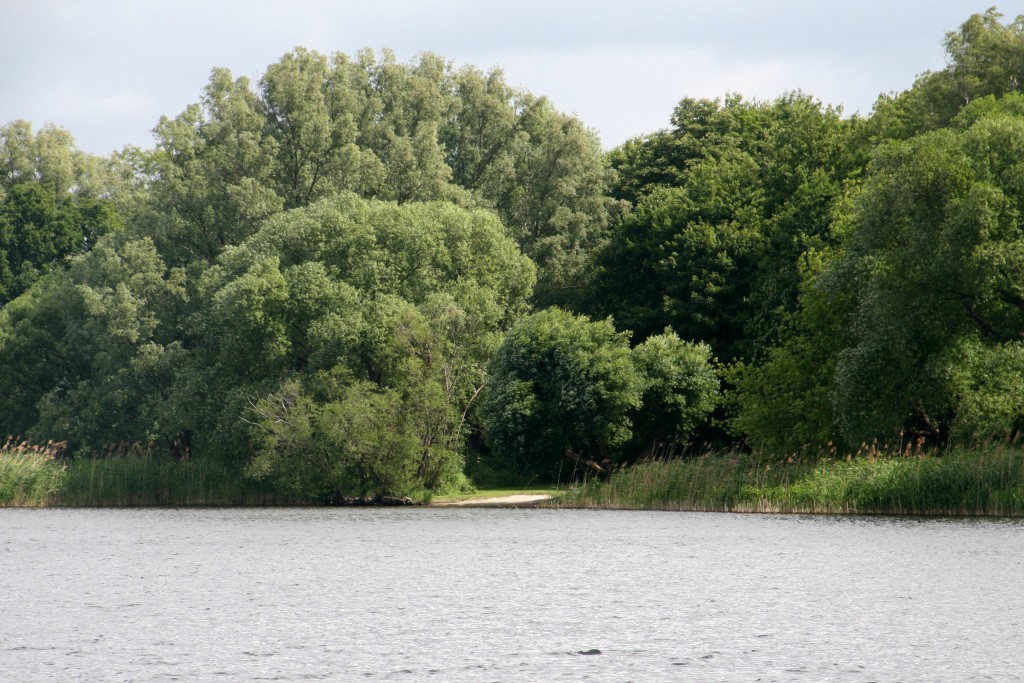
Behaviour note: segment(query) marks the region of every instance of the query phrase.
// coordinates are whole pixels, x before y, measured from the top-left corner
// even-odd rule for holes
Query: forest
[[[961,451],[1015,442],[1024,424],[1024,16],[1008,22],[994,9],[973,16],[944,38],[947,67],[920,75],[907,91],[880,95],[871,114],[851,116],[798,90],[761,102],[738,95],[680,100],[664,128],[606,152],[587,123],[557,110],[546,98],[508,85],[500,69],[486,72],[427,53],[405,64],[388,51],[325,55],[299,47],[268,67],[257,83],[215,67],[196,104],[155,124],[153,150],[128,147],[106,158],[83,153],[66,130],[16,120],[0,127],[0,435],[8,435],[0,456],[36,451],[65,464],[132,456],[159,460],[161,473],[212,463],[221,477],[259,487],[272,500],[328,502],[347,496],[431,496],[485,484],[606,480],[639,464],[719,453],[770,463]]]

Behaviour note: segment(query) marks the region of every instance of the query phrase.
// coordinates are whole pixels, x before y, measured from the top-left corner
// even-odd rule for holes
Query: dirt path
[[[432,503],[433,506],[511,507],[530,506],[553,497],[548,494],[513,494],[515,495],[481,498],[469,498],[461,500]]]

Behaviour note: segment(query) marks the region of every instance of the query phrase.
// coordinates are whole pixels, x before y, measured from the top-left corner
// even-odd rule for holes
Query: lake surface
[[[1024,677],[1024,528],[1020,521],[823,517],[505,509],[315,509],[0,510],[0,681],[561,681],[925,681],[1012,680]]]

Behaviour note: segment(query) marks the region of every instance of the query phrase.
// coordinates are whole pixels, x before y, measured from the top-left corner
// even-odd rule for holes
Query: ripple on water
[[[1003,680],[1023,670],[1024,600],[1018,589],[1024,538],[1020,522],[917,520],[451,508],[447,509],[82,510],[0,511],[0,575],[5,603],[0,615],[0,680],[437,680],[442,681],[673,680],[681,674],[696,680]]]

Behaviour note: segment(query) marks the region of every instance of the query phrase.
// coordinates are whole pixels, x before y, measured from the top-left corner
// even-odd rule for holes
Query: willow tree
[[[1024,406],[1019,389],[1024,385],[1024,346],[1024,296],[1020,275],[1024,270],[1024,235],[1021,230],[1024,179],[1024,98],[1014,95],[978,99],[964,109],[950,127],[879,147],[861,188],[852,197],[843,219],[844,244],[809,281],[804,309],[795,317],[791,333],[762,367],[749,371],[741,384],[742,424],[759,442],[796,447],[790,435],[835,434],[851,447],[863,441],[897,442],[901,434],[930,439],[967,441],[1006,436],[1023,427]],[[802,417],[782,404],[825,406]],[[806,419],[814,416],[815,427],[807,429]]]
[[[257,84],[215,68],[201,101],[174,118],[163,118],[156,129],[158,150],[147,170],[152,178],[152,204],[138,222],[140,231],[155,235],[161,251],[175,264],[212,262],[225,247],[242,242],[266,218],[282,210],[298,208],[340,192],[401,203],[436,200],[495,210],[522,248],[539,266],[538,302],[578,298],[585,256],[603,240],[610,216],[619,205],[603,195],[611,175],[595,135],[574,117],[560,113],[546,99],[508,86],[499,69],[484,74],[471,66],[457,70],[437,55],[425,54],[408,63],[399,63],[391,52],[326,55],[298,48],[270,66]]]
[[[277,215],[240,245],[226,250],[203,276],[199,295],[203,302],[196,324],[196,363],[205,380],[196,397],[195,426],[206,449],[227,448],[232,458],[252,458],[250,473],[321,497],[349,493],[409,493],[419,489],[441,490],[460,483],[469,411],[483,388],[487,360],[501,341],[502,331],[524,312],[535,276],[534,265],[521,254],[492,212],[462,209],[449,203],[397,203],[363,200],[349,193]]]

